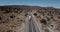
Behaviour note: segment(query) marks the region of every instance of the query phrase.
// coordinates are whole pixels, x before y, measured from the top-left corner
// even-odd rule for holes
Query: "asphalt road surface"
[[[28,32],[40,32],[32,16],[30,12],[28,18],[29,19],[28,22]]]

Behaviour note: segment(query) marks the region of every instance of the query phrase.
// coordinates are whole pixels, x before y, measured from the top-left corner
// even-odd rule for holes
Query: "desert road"
[[[35,21],[33,17],[32,18],[32,13],[30,12],[28,16],[28,20],[29,18],[27,26],[28,27],[27,31],[28,30],[27,32],[40,32],[37,26],[37,22],[36,24]]]

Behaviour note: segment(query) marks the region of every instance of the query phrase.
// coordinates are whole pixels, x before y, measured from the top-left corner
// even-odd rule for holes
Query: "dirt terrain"
[[[39,25],[42,32],[60,32],[60,9],[53,9],[55,8],[51,9],[52,8],[48,9],[44,8],[46,9],[33,10],[32,12],[36,19]]]
[[[51,7],[46,7],[32,6],[23,6],[25,5],[21,6],[16,6],[12,5],[14,6],[0,6],[0,32],[25,32],[26,30],[26,19],[29,11],[31,11],[37,21],[39,25],[39,29],[40,28],[42,32],[59,32],[60,30],[60,9],[55,8]]]
[[[27,17],[27,12],[25,10],[19,10],[17,8],[13,8],[11,9],[11,8],[2,7],[3,9],[0,9],[0,32],[25,32],[26,17]],[[10,11],[10,10],[12,10]],[[3,10],[4,9],[4,10]],[[9,9],[10,9],[10,10]]]

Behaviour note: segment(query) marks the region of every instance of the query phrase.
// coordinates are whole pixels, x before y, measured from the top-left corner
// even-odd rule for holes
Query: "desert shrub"
[[[16,13],[18,13],[18,11],[13,11]]]
[[[36,12],[41,13],[39,10]]]
[[[57,14],[60,15],[60,13]]]
[[[28,14],[26,12],[25,16],[27,17]]]
[[[59,15],[58,18],[59,19],[60,19]]]
[[[53,21],[58,21],[55,19],[53,19]]]
[[[22,19],[19,21],[24,21]]]
[[[53,25],[50,26],[53,27]]]
[[[53,16],[51,16],[51,19],[53,19]]]
[[[35,16],[37,16],[37,13],[34,13]]]
[[[47,23],[45,19],[41,19],[40,22],[41,23],[42,23],[46,25]]]
[[[14,18],[16,16],[12,15],[11,14],[10,18]]]
[[[0,19],[1,20],[2,20],[1,16]]]
[[[47,18],[47,21],[50,21],[50,18]]]
[[[5,10],[5,13],[11,13],[12,11]]]
[[[47,29],[45,29],[45,32],[51,32]]]
[[[20,10],[20,13],[24,12],[22,11],[24,10]]]
[[[56,29],[60,31],[60,25],[58,25],[57,24]]]
[[[13,30],[8,30],[5,32],[13,32]]]
[[[0,21],[0,24],[4,23],[8,23],[8,21]]]

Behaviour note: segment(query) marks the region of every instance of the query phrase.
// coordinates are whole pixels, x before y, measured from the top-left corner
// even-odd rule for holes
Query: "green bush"
[[[41,19],[40,22],[41,23],[42,23],[46,25],[47,23],[45,19]]]
[[[26,12],[25,16],[27,17],[28,14]]]
[[[37,16],[37,13],[34,13],[35,16]]]

